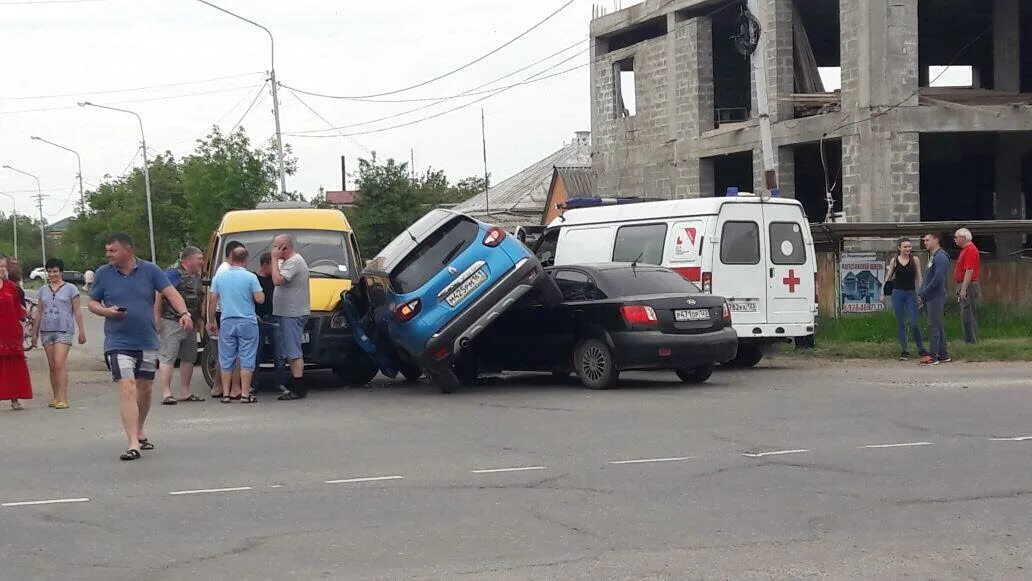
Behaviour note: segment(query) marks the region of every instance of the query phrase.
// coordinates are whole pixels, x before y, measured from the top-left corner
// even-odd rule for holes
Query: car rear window
[[[453,258],[469,247],[476,238],[479,231],[479,225],[471,219],[461,216],[460,215],[444,224],[416,246],[390,273],[392,287],[398,294],[405,294],[418,289],[449,264]]]
[[[604,286],[610,297],[619,296],[630,296],[673,293],[700,293],[701,291],[696,285],[671,270],[651,268],[641,268],[633,269],[629,267],[602,271]]]

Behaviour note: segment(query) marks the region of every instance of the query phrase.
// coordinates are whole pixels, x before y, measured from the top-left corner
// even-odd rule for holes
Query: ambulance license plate
[[[476,271],[467,279],[446,297],[446,301],[450,307],[454,307],[459,303],[482,283],[487,280],[488,276],[482,268]]]
[[[710,313],[708,309],[679,309],[681,310],[674,310],[675,322],[698,321],[710,320]]]
[[[745,301],[743,302],[730,302],[730,310],[733,312],[737,312],[756,313],[758,309],[757,303],[752,301]]]

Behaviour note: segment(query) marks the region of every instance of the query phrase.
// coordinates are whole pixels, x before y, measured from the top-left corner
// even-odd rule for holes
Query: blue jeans
[[[891,300],[897,322],[898,340],[903,352],[908,352],[907,327],[910,327],[919,354],[924,355],[926,351],[921,335],[918,319],[918,305],[916,291],[910,290],[894,290],[891,295]]]
[[[942,360],[949,358],[947,340],[943,323],[946,300],[945,294],[940,296],[928,298],[925,303],[927,314],[930,339],[930,352],[931,356],[937,359]]]

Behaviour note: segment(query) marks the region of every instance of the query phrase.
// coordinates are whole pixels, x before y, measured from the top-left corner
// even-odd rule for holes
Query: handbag
[[[894,290],[894,281],[890,280],[891,281],[886,281],[883,287],[883,296],[891,296]]]

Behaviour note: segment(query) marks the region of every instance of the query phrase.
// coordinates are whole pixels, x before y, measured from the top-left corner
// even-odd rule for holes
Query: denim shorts
[[[258,324],[255,320],[239,317],[222,318],[218,341],[219,363],[221,371],[229,371],[235,368],[238,357],[241,370],[254,371],[255,364],[259,343],[259,331]]]
[[[276,317],[277,329],[275,342],[277,359],[290,361],[303,358],[302,340],[307,317]]]
[[[69,331],[42,331],[40,334],[41,342],[44,347],[58,344],[73,345],[73,333]]]

